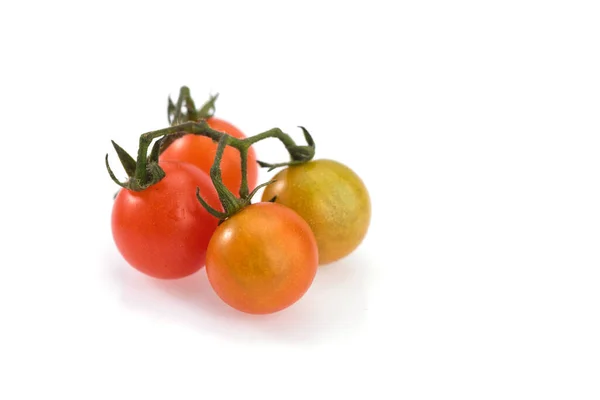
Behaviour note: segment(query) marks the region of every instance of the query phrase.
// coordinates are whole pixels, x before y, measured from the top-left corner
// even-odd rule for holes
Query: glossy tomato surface
[[[276,203],[282,204],[294,210],[307,221],[315,235],[318,244],[320,264],[326,264],[337,260],[349,254],[361,243],[367,232],[370,221],[371,209],[369,194],[362,180],[348,167],[338,162],[330,160],[315,160],[301,165],[288,167],[274,176],[275,182],[267,187],[263,193],[263,201],[271,200],[276,195]]]
[[[188,134],[174,141],[162,154],[160,160],[166,160],[183,161],[194,165],[209,174],[216,154],[217,144],[210,139],[205,137]],[[235,194],[239,193],[241,182],[241,164],[239,150],[228,146],[224,152],[221,163],[222,179],[227,188]],[[223,120],[212,117],[207,119],[209,126],[218,131],[223,132],[240,139],[244,139],[245,135],[241,131],[231,124]],[[252,191],[257,184],[258,170],[254,149],[250,148],[248,152],[247,167],[247,175],[249,190]]]
[[[216,192],[208,175],[196,167],[183,163],[165,161],[160,163],[166,175],[161,181],[140,192],[123,189],[119,192],[114,202],[112,213],[112,231],[114,240],[120,252],[127,262],[140,271],[153,277],[165,279],[173,279],[187,276],[199,270],[204,264],[209,241],[218,224],[218,220],[201,206],[196,197],[196,187],[199,187],[202,195],[211,206],[221,210]]]
[[[251,314],[264,314],[276,312],[290,306],[302,297],[313,281],[318,265],[318,258],[316,242],[308,224],[292,210],[281,205],[272,203],[259,203],[247,207],[221,224],[214,234],[208,248],[206,267],[209,281],[220,298],[235,309]]]

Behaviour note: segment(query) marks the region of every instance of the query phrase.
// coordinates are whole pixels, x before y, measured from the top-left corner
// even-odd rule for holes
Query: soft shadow
[[[221,337],[228,336],[234,339],[251,340],[276,340],[298,342],[318,342],[348,337],[360,332],[364,327],[367,309],[366,284],[369,275],[369,264],[360,250],[340,262],[320,267],[312,287],[301,300],[286,310],[270,315],[249,315],[233,309],[221,301],[210,286],[204,268],[190,277],[171,281],[158,280],[145,276],[132,268],[116,255],[107,259],[112,283],[118,286],[122,303],[126,307],[142,311],[159,319],[187,325],[206,333],[210,332]]]

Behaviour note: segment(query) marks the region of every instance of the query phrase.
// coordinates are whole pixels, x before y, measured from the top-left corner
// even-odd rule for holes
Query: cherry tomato
[[[348,167],[338,162],[330,160],[315,160],[307,163],[289,167],[281,171],[274,177],[276,182],[266,187],[262,197],[263,201],[271,200],[276,195],[276,203],[282,204],[294,210],[307,221],[315,235],[317,241],[319,253],[319,264],[326,264],[337,260],[351,253],[361,242],[366,234],[370,221],[371,210],[369,194],[362,180]]]
[[[189,134],[178,139],[169,146],[161,155],[160,160],[170,160],[187,162],[194,165],[209,174],[216,153],[217,145],[210,138]],[[241,182],[241,164],[239,151],[231,147],[227,147],[224,152],[221,163],[222,179],[227,188],[234,193],[239,193]],[[212,117],[207,119],[207,123],[211,128],[237,138],[244,140],[245,136],[239,129],[227,122],[217,118]],[[254,149],[250,148],[248,152],[247,161],[247,175],[249,190],[253,190],[257,184],[258,170]]]
[[[235,309],[251,314],[264,314],[276,312],[291,305],[301,298],[310,286],[315,276],[318,265],[318,258],[316,242],[308,224],[292,210],[279,204],[269,203],[259,203],[248,206],[222,223],[213,235],[208,248],[206,266],[209,281],[220,298]]]
[[[218,220],[207,212],[198,202],[195,195],[197,186],[211,206],[220,208],[217,194],[208,175],[196,167],[185,163],[164,161],[159,163],[166,175],[163,179],[143,191],[137,192],[124,189],[120,190],[114,202],[112,213],[112,231],[114,240],[120,252],[128,263],[143,273],[157,278],[170,279],[185,277],[199,270],[204,264],[209,241],[218,224]]]

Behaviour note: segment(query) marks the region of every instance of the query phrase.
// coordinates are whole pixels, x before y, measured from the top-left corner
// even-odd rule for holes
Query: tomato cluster
[[[112,214],[112,232],[117,248],[130,265],[149,276],[162,279],[177,279],[194,273],[205,265],[210,284],[221,299],[237,310],[255,314],[273,313],[289,307],[304,295],[312,283],[319,265],[330,263],[348,255],[360,244],[367,232],[371,212],[368,192],[360,178],[344,164],[330,160],[313,160],[315,147],[311,135],[302,127],[308,145],[298,145],[286,134],[276,128],[248,138],[232,125],[214,117],[214,97],[199,110],[195,108],[188,89],[183,87],[176,105],[169,100],[169,128],[146,133],[141,136],[137,160],[113,142],[114,147],[128,176],[127,182],[119,182],[110,168],[107,154],[106,165],[111,178],[122,187],[115,199]],[[257,163],[252,144],[267,138],[280,139],[290,154],[290,161],[279,164]],[[259,165],[271,168],[284,167],[271,182],[256,186]],[[252,196],[264,185],[262,202],[251,204]]]

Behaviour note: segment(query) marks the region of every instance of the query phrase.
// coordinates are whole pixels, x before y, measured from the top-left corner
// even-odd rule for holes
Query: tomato
[[[217,145],[210,138],[189,134],[174,141],[161,155],[160,160],[170,160],[187,162],[196,166],[208,174],[212,165],[215,156]],[[241,182],[241,164],[239,151],[231,147],[227,147],[224,152],[221,163],[222,179],[227,188],[234,193],[239,193]],[[226,133],[236,138],[245,139],[244,133],[228,122],[212,117],[207,119],[208,125],[215,130]],[[247,179],[250,192],[254,189],[257,183],[258,169],[254,149],[250,148],[248,152],[247,161]]]
[[[369,194],[362,180],[348,167],[338,162],[330,160],[316,160],[295,166],[291,166],[281,171],[274,177],[275,183],[266,187],[262,197],[263,201],[271,200],[276,196],[276,203],[282,204],[294,210],[307,221],[315,235],[317,241],[319,253],[319,264],[326,264],[337,260],[351,253],[362,241],[366,234],[370,221],[371,210]]]
[[[164,161],[160,163],[166,175],[162,180],[142,191],[137,192],[126,189],[120,190],[114,202],[112,213],[112,231],[114,240],[120,252],[128,263],[140,271],[155,278],[170,279],[185,277],[199,270],[204,264],[209,241],[218,224],[218,219],[207,212],[198,202],[195,194],[197,186],[209,204],[220,209],[218,197],[208,175],[194,166],[184,163]]]
[[[210,283],[220,298],[232,307],[243,312],[255,314],[273,313],[288,307],[301,298],[310,286],[315,276],[318,265],[318,256],[315,238],[307,223],[291,209],[275,203],[259,203],[248,206],[222,223],[215,232],[208,247],[206,269]]]

